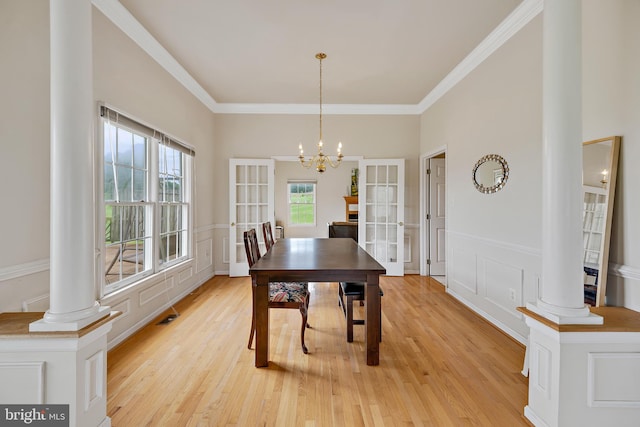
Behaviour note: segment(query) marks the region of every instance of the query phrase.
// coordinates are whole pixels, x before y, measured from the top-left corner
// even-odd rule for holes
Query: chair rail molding
[[[638,268],[622,264],[609,263],[609,273],[622,278],[636,280],[640,281],[640,268]]]
[[[514,251],[528,255],[535,256],[541,256],[541,250],[527,246],[519,245],[497,240],[487,238],[460,232],[449,230],[446,231],[449,236],[455,236],[476,241],[510,251]]]
[[[17,265],[0,268],[0,282],[6,281],[17,278],[46,271],[48,272],[50,263],[48,258],[42,259]]]

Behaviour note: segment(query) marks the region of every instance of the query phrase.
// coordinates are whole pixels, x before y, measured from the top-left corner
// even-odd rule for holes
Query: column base
[[[585,305],[582,309],[571,309],[560,307],[555,307],[540,300],[538,300],[536,304],[531,303],[527,303],[526,308],[531,311],[545,318],[558,325],[602,325],[604,321],[603,317],[590,312],[589,307]]]
[[[68,427],[111,427],[111,421],[107,414],[107,334],[111,330],[113,321],[120,313],[115,312],[88,327],[72,332],[35,333],[29,332],[28,326],[43,313],[23,312],[19,313],[0,313],[0,375],[3,379],[0,383],[0,403],[9,405],[31,406],[52,404],[69,405]]]
[[[32,322],[29,326],[29,332],[55,332],[64,331],[62,332],[78,331],[105,317],[109,316],[111,311],[109,306],[98,306],[96,311],[94,306],[84,314],[83,312],[84,317],[75,319],[60,317],[56,318],[47,312],[42,319]]]
[[[520,308],[530,329],[527,351],[529,355],[529,383],[528,404],[524,409],[524,416],[536,427],[560,427],[569,425],[592,426],[614,425],[619,426],[636,426],[640,417],[640,385],[634,375],[640,368],[640,313],[620,307],[600,307],[591,309],[608,321],[601,325],[557,325],[542,316],[527,309]]]

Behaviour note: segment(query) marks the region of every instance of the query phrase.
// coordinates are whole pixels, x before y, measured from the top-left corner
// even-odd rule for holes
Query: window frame
[[[195,152],[190,147],[130,116],[119,112],[101,103],[98,115],[99,120],[96,156],[96,226],[96,241],[99,246],[96,258],[96,279],[99,284],[99,293],[101,298],[107,297],[117,291],[137,284],[154,275],[159,274],[176,265],[193,259],[193,226],[194,206],[193,189]],[[107,123],[111,124],[126,131],[146,138],[146,194],[144,200],[115,202],[110,200],[105,200],[105,128]],[[151,243],[144,246],[144,262],[147,269],[111,283],[107,283],[106,274],[107,267],[106,216],[107,205],[120,206],[145,206],[145,226],[149,229]],[[172,200],[171,205],[178,205],[181,213],[180,225],[175,233],[179,234],[182,242],[176,255],[167,261],[161,261],[160,245],[161,241],[161,207],[167,205],[162,202],[159,192],[160,188],[160,175],[159,154],[161,149],[178,150],[182,175],[181,196],[179,201]],[[114,116],[118,118],[115,122],[109,118]]]
[[[288,180],[286,189],[287,201],[287,206],[288,226],[295,227],[316,227],[317,221],[317,181],[313,180]],[[312,191],[313,199],[312,203],[292,203],[291,197],[292,193],[291,191],[292,185],[299,185],[301,184],[314,186]],[[302,223],[294,222],[292,211],[292,205],[312,205],[313,218],[313,222],[309,223]]]

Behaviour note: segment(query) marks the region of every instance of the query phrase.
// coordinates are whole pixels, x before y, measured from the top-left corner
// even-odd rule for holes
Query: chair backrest
[[[357,242],[358,240],[358,223],[337,223],[333,222],[335,223],[329,224],[329,238],[351,238]]]
[[[274,242],[272,231],[271,224],[270,222],[264,222],[266,223],[262,223],[262,228],[264,240],[266,246],[266,250],[269,251],[272,246],[273,246]]]
[[[257,237],[255,229],[251,229],[243,233],[245,250],[249,267],[252,267],[261,257],[258,244]]]

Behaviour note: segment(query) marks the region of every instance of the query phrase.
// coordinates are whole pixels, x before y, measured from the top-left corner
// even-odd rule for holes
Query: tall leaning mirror
[[[583,195],[584,199],[583,224],[584,254],[583,253],[585,303],[594,306],[605,305],[605,299],[612,216],[614,202],[618,160],[621,137],[615,136],[583,143]]]

